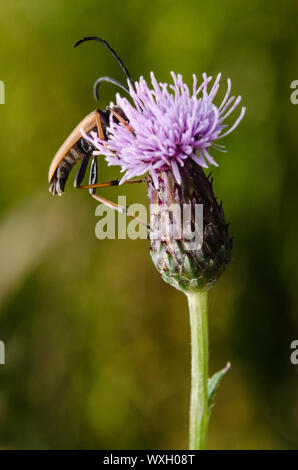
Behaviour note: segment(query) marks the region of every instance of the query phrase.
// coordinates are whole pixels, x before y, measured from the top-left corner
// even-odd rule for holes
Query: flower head
[[[229,263],[231,258],[232,244],[222,205],[217,199],[213,191],[212,178],[206,176],[202,168],[192,160],[187,160],[181,170],[181,184],[177,183],[171,171],[162,171],[159,175],[159,186],[157,190],[152,181],[148,183],[148,193],[150,205],[150,252],[153,262],[164,281],[177,289],[186,293],[206,290],[214,286],[217,280],[224,271]],[[193,234],[198,234],[203,244],[199,246],[195,243],[189,243],[190,240],[194,241],[196,237],[190,238],[187,232],[187,226],[193,230]],[[203,213],[197,217],[196,209],[199,205],[203,205]],[[189,208],[189,219],[190,225],[187,225],[187,219],[184,215],[185,208]],[[161,229],[163,219],[166,231]],[[180,214],[177,219],[175,214]]]
[[[112,113],[108,130],[108,142],[101,140],[96,133],[92,133],[91,141],[97,150],[93,153],[105,155],[108,165],[121,165],[121,171],[125,173],[120,183],[148,172],[152,179],[155,187],[158,187],[158,174],[163,171],[171,171],[179,185],[181,182],[181,169],[185,164],[186,160],[190,159],[202,167],[208,167],[209,164],[218,166],[216,162],[210,154],[210,148],[225,152],[225,147],[215,142],[233,131],[244,116],[246,108],[242,107],[239,116],[229,128],[225,122],[226,118],[234,111],[241,101],[241,97],[230,96],[231,86],[231,80],[227,79],[227,90],[223,100],[219,106],[214,105],[213,101],[218,91],[221,74],[218,75],[209,92],[208,85],[212,78],[204,74],[202,84],[197,87],[197,77],[193,74],[193,88],[191,93],[188,86],[184,83],[181,75],[177,75],[172,72],[173,84],[158,83],[152,71],[151,76],[152,89],[142,77],[133,85],[129,82],[129,91],[133,104],[127,99],[116,95],[117,104],[121,109],[129,121],[129,127],[114,121]]]

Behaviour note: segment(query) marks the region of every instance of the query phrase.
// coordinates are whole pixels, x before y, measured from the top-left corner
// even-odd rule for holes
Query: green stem
[[[208,396],[208,331],[207,308],[207,291],[188,294],[188,301],[190,318],[191,336],[191,386],[190,409],[189,438],[189,449],[194,450],[206,449],[207,430],[209,417]]]

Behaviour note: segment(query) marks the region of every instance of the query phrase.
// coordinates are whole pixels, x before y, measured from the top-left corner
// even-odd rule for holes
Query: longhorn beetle
[[[126,212],[126,208],[108,200],[96,194],[96,188],[100,188],[119,185],[118,179],[100,183],[97,180],[98,169],[97,166],[97,156],[92,156],[93,151],[93,147],[86,139],[82,137],[81,128],[87,135],[92,131],[96,131],[102,140],[107,140],[107,130],[111,115],[115,121],[127,127],[132,133],[133,131],[129,126],[128,121],[120,107],[107,107],[104,111],[97,109],[88,114],[75,128],[61,146],[54,157],[50,165],[48,176],[50,186],[49,190],[53,194],[63,195],[65,185],[70,172],[76,163],[82,160],[74,180],[74,187],[81,189],[89,189],[90,194],[98,201],[120,212]],[[116,59],[121,68],[125,74],[130,85],[133,86],[132,80],[128,71],[119,57],[106,41],[98,37],[85,37],[78,41],[74,46],[75,47],[86,41],[94,40],[103,44]],[[101,82],[109,82],[121,88],[129,94],[129,89],[118,80],[105,76],[99,78],[94,82],[93,92],[95,97],[98,101],[98,87]],[[91,161],[88,185],[81,185],[87,170],[88,165],[90,158]],[[147,180],[141,179],[127,180],[126,183],[137,183],[144,182]]]

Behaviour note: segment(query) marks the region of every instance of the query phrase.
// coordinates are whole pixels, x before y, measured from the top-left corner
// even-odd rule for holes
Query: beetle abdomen
[[[57,168],[50,184],[49,190],[53,195],[57,194],[61,196],[63,194],[66,182],[70,172],[76,163],[86,156],[86,150],[82,148],[81,139],[73,145],[73,146],[68,152],[60,163]],[[90,149],[90,154],[92,151]]]

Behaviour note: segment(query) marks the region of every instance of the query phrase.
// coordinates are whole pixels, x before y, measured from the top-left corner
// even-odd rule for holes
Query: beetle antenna
[[[113,84],[117,86],[126,92],[129,93],[129,89],[127,87],[117,80],[107,76],[102,76],[104,77],[99,77],[95,82],[93,86],[93,92],[95,99],[95,100],[99,100],[98,90],[100,82],[108,82]]]
[[[84,37],[77,42],[75,43],[74,47],[76,47],[82,43],[87,41],[94,40],[99,42],[105,46],[114,57],[117,61],[127,78],[132,85],[132,81],[129,73],[122,61],[117,54],[104,39],[94,36],[92,37]]]

